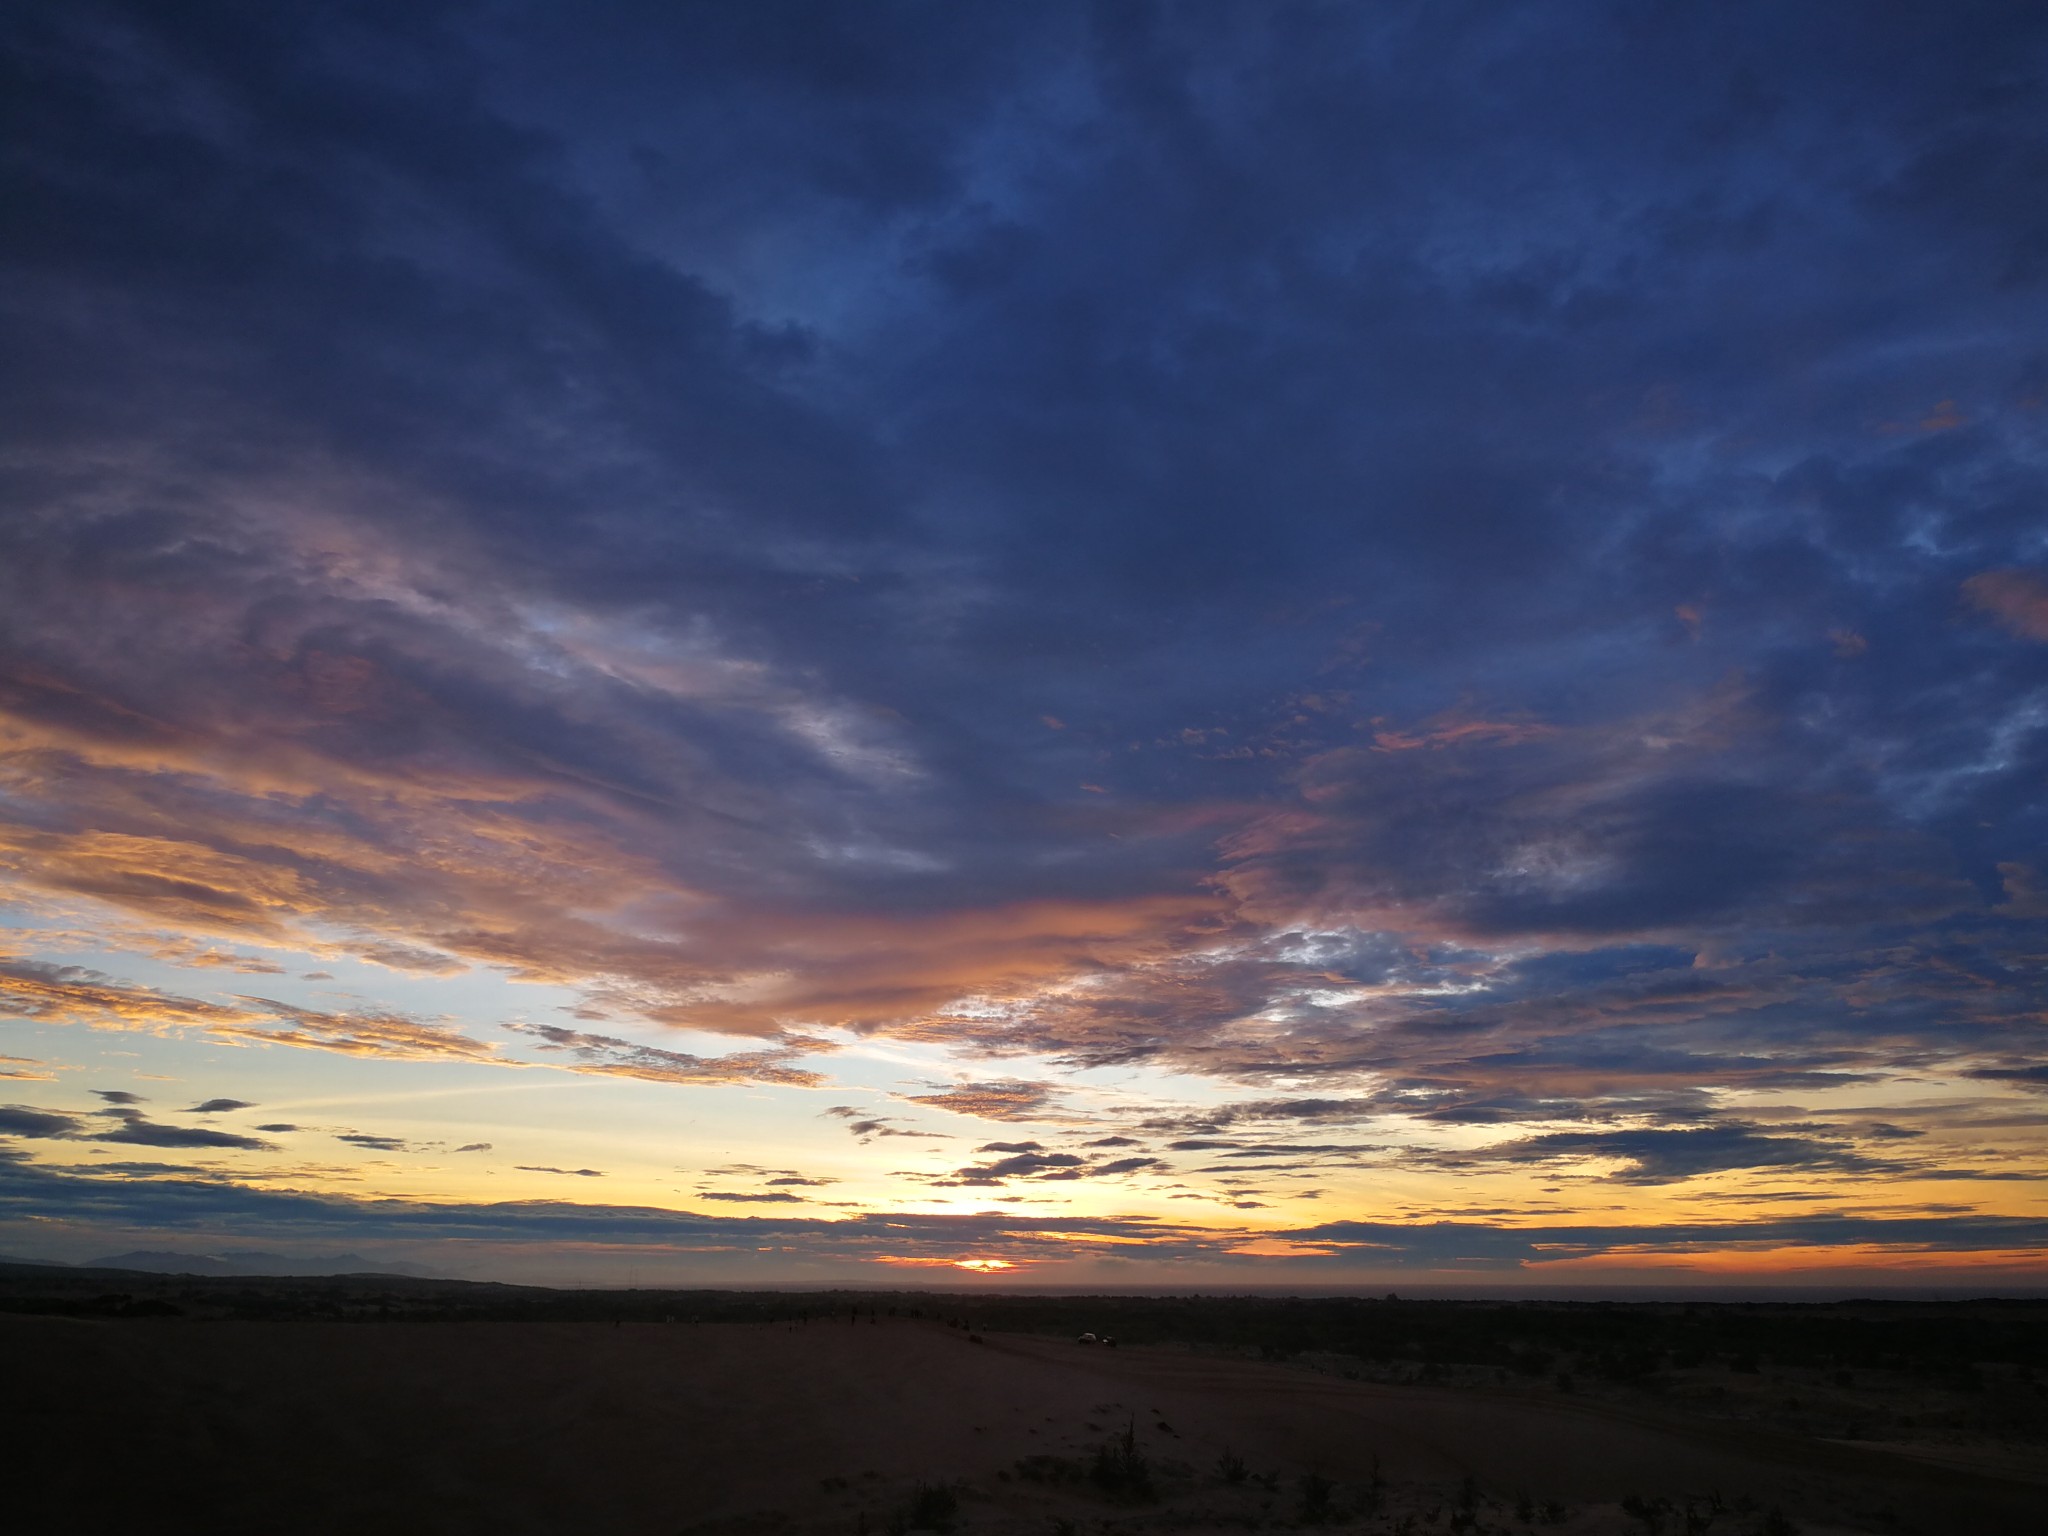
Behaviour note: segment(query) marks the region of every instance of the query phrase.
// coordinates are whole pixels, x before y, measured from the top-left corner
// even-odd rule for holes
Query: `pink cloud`
[[[2048,579],[2029,571],[2008,569],[1983,572],[1963,582],[1963,593],[1973,605],[1992,616],[2015,635],[2048,642]]]

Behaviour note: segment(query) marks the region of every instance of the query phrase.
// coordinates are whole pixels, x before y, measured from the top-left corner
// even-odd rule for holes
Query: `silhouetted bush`
[[[1334,1516],[1334,1484],[1327,1478],[1316,1472],[1309,1472],[1300,1478],[1298,1484],[1300,1518],[1304,1523],[1319,1524],[1327,1521]]]
[[[1654,1536],[1663,1529],[1665,1520],[1672,1508],[1669,1501],[1661,1497],[1648,1498],[1638,1495],[1629,1495],[1620,1501],[1620,1508],[1641,1526],[1644,1530]]]
[[[950,1485],[918,1483],[915,1487],[909,1500],[891,1524],[893,1536],[903,1536],[912,1531],[949,1531],[957,1515],[959,1503],[956,1491]]]
[[[1149,1464],[1137,1445],[1133,1421],[1124,1432],[1098,1447],[1089,1472],[1090,1480],[1103,1490],[1116,1496],[1137,1499],[1151,1499],[1154,1493]]]

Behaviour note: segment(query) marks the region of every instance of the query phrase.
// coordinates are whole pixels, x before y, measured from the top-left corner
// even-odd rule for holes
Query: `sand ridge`
[[[2033,1531],[2039,1490],[1869,1451],[1717,1426],[1682,1425],[1523,1395],[1381,1385],[1174,1347],[1108,1349],[1041,1337],[978,1333],[913,1319],[846,1320],[799,1323],[102,1323],[13,1317],[0,1326],[11,1377],[4,1433],[23,1453],[14,1496],[67,1530],[578,1532],[824,1532],[876,1536],[907,1524],[920,1486],[947,1488],[957,1530],[1025,1533],[1251,1529],[1310,1520],[1365,1531],[1536,1530],[1582,1533],[1647,1529],[1642,1512],[1678,1532],[1687,1497],[1711,1529],[1743,1536],[1781,1506],[1805,1532]],[[1157,1497],[1118,1496],[1085,1476],[1097,1449],[1128,1434]]]

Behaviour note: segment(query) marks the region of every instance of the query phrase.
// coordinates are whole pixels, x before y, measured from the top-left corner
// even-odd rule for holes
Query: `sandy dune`
[[[924,1321],[846,1322],[801,1325],[157,1323],[0,1319],[11,1509],[33,1511],[31,1529],[292,1532],[887,1532],[920,1481],[962,1485],[958,1529],[1052,1533],[1067,1519],[1079,1531],[1240,1529],[1298,1519],[1304,1474],[1330,1478],[1340,1525],[1372,1531],[1523,1530],[1518,1498],[1561,1506],[1564,1518],[1532,1528],[1580,1533],[1645,1529],[1615,1506],[1625,1494],[1672,1500],[1663,1528],[1685,1530],[1679,1500],[1719,1490],[1727,1507],[1710,1529],[1743,1534],[1781,1505],[1805,1531],[2035,1532],[2048,1491],[1842,1446],[1567,1407],[1546,1399],[1373,1385],[1177,1350],[1107,1350],[1040,1338],[969,1335]],[[1083,1480],[1037,1481],[1018,1470],[1023,1457],[1082,1458],[1129,1426],[1156,1475],[1157,1501],[1116,1501]],[[1217,1465],[1228,1451],[1274,1481],[1226,1482]],[[1384,1486],[1370,1514],[1375,1457]]]

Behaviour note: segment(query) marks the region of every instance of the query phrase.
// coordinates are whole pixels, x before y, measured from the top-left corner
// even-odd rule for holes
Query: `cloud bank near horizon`
[[[45,1224],[79,1257],[110,1238],[144,1232],[191,1250],[242,1245],[256,1237],[311,1254],[342,1243],[438,1263],[477,1278],[641,1273],[666,1264],[673,1275],[741,1281],[822,1275],[886,1285],[907,1268],[975,1274],[961,1260],[998,1261],[1011,1280],[1147,1278],[1157,1263],[1255,1283],[1344,1284],[1403,1274],[1491,1283],[1566,1283],[1619,1270],[1676,1279],[1692,1273],[1672,1261],[1744,1253],[1767,1262],[1744,1267],[1755,1278],[1864,1276],[1905,1284],[1960,1269],[1997,1280],[2026,1274],[2048,1234],[2043,1220],[1926,1212],[1863,1216],[1827,1212],[1752,1221],[1703,1221],[1660,1232],[1651,1240],[1639,1226],[1580,1223],[1521,1226],[1488,1219],[1409,1223],[1338,1221],[1277,1230],[1166,1222],[1140,1217],[1024,1217],[993,1211],[947,1215],[869,1212],[836,1221],[804,1216],[750,1216],[548,1199],[486,1204],[435,1203],[273,1190],[178,1177],[168,1168],[80,1176],[0,1158],[0,1233]]]

